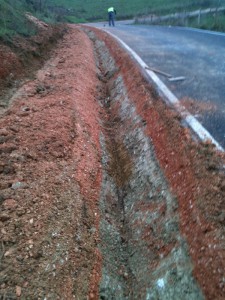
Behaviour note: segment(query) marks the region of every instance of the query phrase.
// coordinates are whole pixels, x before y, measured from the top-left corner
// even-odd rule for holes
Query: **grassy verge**
[[[76,18],[75,21],[82,19],[82,20],[87,21],[103,20],[107,19],[107,8],[110,6],[114,6],[117,11],[117,19],[135,18],[133,17],[138,16],[149,14],[164,15],[176,12],[189,11],[201,8],[215,7],[225,5],[225,0],[182,0],[184,1],[176,0],[172,0],[168,1],[162,0],[106,0],[94,0],[96,1],[88,0],[48,0],[47,2],[50,9],[54,11],[58,8],[64,8],[64,12],[69,19],[72,16]]]
[[[0,39],[6,40],[13,36],[14,35],[19,34],[25,36],[29,36],[34,34],[35,32],[35,28],[30,25],[24,15],[24,11],[26,11],[27,6],[21,1],[14,1],[13,6],[11,1],[0,0]]]
[[[162,20],[158,19],[154,21],[153,22],[154,25],[179,26],[183,26],[187,27],[198,28],[208,30],[223,32],[225,32],[225,11],[221,12],[212,12],[209,14],[201,14],[201,16],[190,17],[184,16],[179,18],[175,18],[171,17],[166,20]],[[151,25],[151,18],[146,17],[148,18],[137,18],[136,21],[137,24],[147,24]]]
[[[204,29],[216,31],[225,32],[225,14],[223,13],[219,13],[216,15],[207,15],[201,18],[201,21],[199,25],[196,19],[190,20],[189,25],[189,26]]]
[[[82,23],[96,21],[107,21],[107,8],[110,6],[114,6],[117,11],[117,20],[120,20],[133,18],[140,16],[152,14],[161,16],[177,12],[181,12],[212,7],[225,6],[225,0],[172,0],[168,1],[162,0],[94,0],[19,0],[15,1],[11,0],[0,0],[0,40],[10,38],[14,35],[19,34],[25,36],[30,36],[36,33],[34,26],[28,23],[24,15],[25,11],[29,11],[37,17],[47,23],[65,22],[74,23]],[[224,31],[224,20],[223,16],[219,16],[216,21],[209,17],[204,19],[200,25],[201,28],[211,29],[215,30]],[[189,22],[190,26],[197,26],[195,20],[190,20]]]

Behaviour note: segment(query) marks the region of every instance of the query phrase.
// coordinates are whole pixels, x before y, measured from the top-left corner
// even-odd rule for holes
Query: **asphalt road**
[[[184,76],[186,80],[180,81],[170,82],[167,77],[157,74],[158,76],[176,96],[181,101],[185,99],[192,113],[198,120],[209,132],[222,147],[225,148],[225,34],[185,28],[176,27],[133,25],[127,25],[124,23],[117,22],[115,27],[109,27],[105,24],[92,24],[93,26],[102,28],[109,31],[121,39],[141,57],[145,63],[151,67],[170,74],[174,77]]]

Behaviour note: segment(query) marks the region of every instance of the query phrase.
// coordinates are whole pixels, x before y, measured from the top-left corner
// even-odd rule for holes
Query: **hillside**
[[[15,35],[16,33],[24,35],[28,35],[33,33],[33,31],[27,24],[24,14],[28,7],[24,1],[14,1],[13,6],[11,1],[0,0],[0,38],[6,38],[10,36]]]
[[[69,10],[66,12],[64,11],[67,20],[74,22],[86,21],[103,20],[107,17],[106,13],[108,6],[114,6],[117,11],[117,18],[121,19],[132,18],[138,15],[143,15],[151,13],[159,15],[163,15],[176,12],[186,11],[190,11],[196,9],[210,7],[215,7],[223,5],[225,2],[224,0],[216,1],[218,0],[184,0],[186,1],[174,0],[167,1],[161,0],[138,0],[140,1],[132,0],[99,0],[95,1],[87,0],[48,0],[46,5],[52,9],[59,8],[65,8]]]
[[[225,5],[225,0],[184,0],[186,1],[174,0],[167,1],[161,0],[138,0],[98,0],[94,1],[88,0],[22,0],[12,1],[0,0],[0,38],[3,37],[11,36],[17,33],[27,36],[31,35],[35,33],[35,28],[28,24],[24,14],[27,10],[47,23],[64,22],[78,23],[105,20],[107,17],[107,8],[110,6],[114,6],[117,11],[117,19],[123,19],[132,18],[139,16],[151,14],[160,15],[164,15],[177,12],[191,11],[197,9],[202,9],[212,7],[216,7]]]
[[[10,41],[13,36],[18,35],[25,37],[33,36],[37,33],[37,29],[35,25],[27,19],[26,15],[25,17],[26,12],[29,12],[48,23],[55,23],[56,19],[54,15],[44,6],[37,5],[39,2],[44,4],[44,0],[43,2],[35,0],[22,0],[12,1],[0,0],[0,40],[6,41]]]

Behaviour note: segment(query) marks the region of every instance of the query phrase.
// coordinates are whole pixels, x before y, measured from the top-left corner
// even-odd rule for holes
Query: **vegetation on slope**
[[[190,11],[201,8],[225,6],[225,0],[186,0],[182,1],[178,0],[126,0],[45,0],[0,0],[0,38],[14,35],[18,33],[25,36],[31,35],[35,32],[35,28],[32,28],[25,17],[24,12],[28,11],[48,23],[61,22],[67,22],[76,23],[98,21],[103,21],[107,19],[107,8],[110,6],[114,6],[117,11],[117,19],[122,19],[133,18],[137,16],[152,14],[159,15],[164,15],[177,12]],[[223,30],[223,26],[219,25],[225,23],[223,14],[220,21],[216,20],[219,24],[215,24],[214,20],[209,18],[204,20],[204,28],[219,30]]]
[[[24,35],[28,35],[33,31],[27,25],[27,21],[24,15],[24,10],[26,10],[27,9],[25,1],[12,1],[0,0],[0,38],[7,37],[14,35],[16,33]]]
[[[28,0],[0,0],[0,103],[0,107],[7,107],[10,96],[8,98],[7,89],[12,89],[19,86],[22,79],[27,76],[30,78],[33,74],[43,63],[49,56],[50,51],[58,40],[65,32],[65,26],[61,25],[47,25],[31,15],[36,14],[41,14],[43,18],[45,17],[43,13]]]
[[[195,9],[212,7],[216,7],[225,4],[225,0],[186,0],[182,1],[178,0],[137,0],[94,0],[96,1],[88,0],[47,0],[48,6],[52,8],[53,10],[57,8],[67,8],[68,10],[66,17],[67,20],[78,22],[83,21],[105,20],[107,17],[107,8],[110,6],[114,6],[117,11],[117,18],[121,19],[132,18],[138,15],[148,14],[152,14],[163,15],[176,12],[186,11],[190,11]]]
[[[103,21],[107,20],[107,8],[110,6],[114,6],[117,11],[117,19],[127,19],[150,14],[161,15],[159,16],[180,12],[186,12],[200,9],[222,7],[220,6],[225,6],[225,0],[182,0],[184,1],[176,0],[122,0],[94,0],[96,1],[88,0],[42,0],[45,4],[45,8],[55,16],[57,20],[61,21],[63,20],[67,22],[76,23],[99,21]],[[201,24],[197,23],[195,19],[191,20],[186,26],[199,27],[204,29],[208,29],[221,31],[225,31],[225,17],[224,13],[219,13],[214,16],[203,16]],[[184,25],[178,23],[170,25]]]
[[[57,15],[48,9],[47,3],[50,1],[46,0],[0,0],[0,40],[7,40],[11,39],[11,37],[19,34],[25,37],[31,36],[36,33],[36,27],[31,25],[33,24],[26,18],[25,13],[30,12],[31,13],[40,19],[48,23],[57,23]]]

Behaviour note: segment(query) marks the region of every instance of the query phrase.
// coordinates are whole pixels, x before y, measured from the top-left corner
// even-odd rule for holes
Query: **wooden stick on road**
[[[173,76],[172,75],[164,72],[160,70],[154,68],[146,67],[144,68],[152,71],[156,73],[158,73],[169,78]]]

